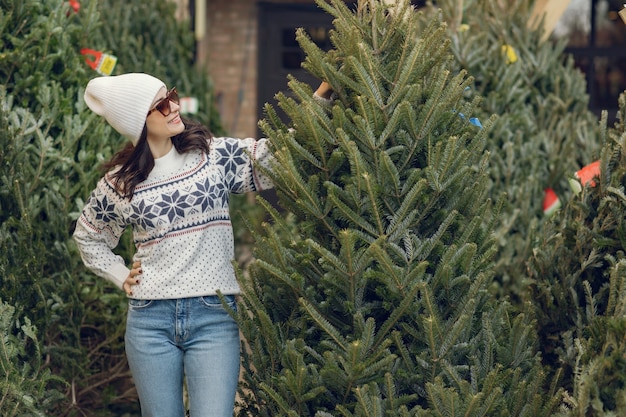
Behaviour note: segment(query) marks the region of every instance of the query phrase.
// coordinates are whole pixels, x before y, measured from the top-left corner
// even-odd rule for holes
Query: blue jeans
[[[125,342],[126,352],[131,372],[137,389],[143,417],[183,417],[185,413],[183,399],[183,382],[186,377],[189,400],[189,409],[191,417],[232,417],[240,367],[240,343],[238,325],[222,306],[217,296],[200,297],[169,300],[129,300]],[[231,308],[236,309],[235,296],[225,296]]]

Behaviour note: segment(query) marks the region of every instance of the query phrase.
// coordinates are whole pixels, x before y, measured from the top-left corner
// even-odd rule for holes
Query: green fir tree
[[[50,384],[58,378],[54,377],[49,370],[41,366],[42,357],[37,337],[37,329],[33,326],[28,318],[23,316],[18,319],[15,315],[15,308],[4,302],[0,302],[0,367],[2,374],[0,381],[0,409],[3,417],[45,417],[44,409],[47,405],[54,404],[62,396],[60,392],[50,389]]]
[[[546,387],[529,314],[515,314],[508,303],[491,296],[497,242],[493,232],[502,202],[490,200],[488,134],[496,118],[484,117],[481,129],[470,122],[479,111],[480,96],[467,101],[465,93],[475,80],[454,63],[447,29],[439,17],[426,20],[404,0],[390,9],[383,1],[359,1],[354,10],[339,0],[317,4],[335,18],[331,38],[333,49],[325,53],[315,46],[301,29],[296,36],[307,56],[303,66],[317,78],[328,81],[337,95],[331,107],[313,98],[311,88],[294,78],[288,83],[294,98],[279,93],[278,102],[291,121],[284,125],[270,106],[261,126],[274,145],[277,162],[273,175],[284,217],[264,202],[273,219],[257,233],[256,260],[241,278],[245,290],[238,317],[244,337],[244,381],[241,392],[240,415],[271,416],[549,416],[559,406],[558,390]]]
[[[536,249],[529,265],[530,276],[535,283],[532,287],[543,350],[550,356],[552,369],[564,375],[562,386],[568,390],[569,416],[620,416],[626,405],[626,361],[626,345],[624,337],[626,301],[626,220],[623,215],[626,210],[626,196],[624,190],[626,182],[626,126],[626,94],[619,98],[619,112],[615,126],[607,128],[607,112],[602,117],[603,144],[599,159],[601,172],[579,192],[573,196],[545,228],[535,244]]]
[[[466,70],[474,77],[474,81],[466,93],[470,98],[477,94],[483,97],[479,120],[494,114],[499,115],[487,137],[487,148],[490,153],[490,196],[494,197],[505,193],[507,198],[501,214],[500,221],[495,230],[499,249],[495,269],[497,285],[494,290],[521,305],[528,300],[528,286],[533,283],[527,278],[527,261],[532,254],[534,239],[549,215],[544,214],[543,203],[547,188],[553,190],[562,202],[571,197],[568,178],[581,167],[592,161],[599,154],[600,134],[597,117],[590,111],[586,80],[581,72],[574,65],[573,58],[564,52],[566,45],[564,41],[543,41],[544,34],[543,25],[530,20],[534,0],[440,0],[427,16],[441,12],[448,25],[456,65]]]
[[[68,375],[81,375],[80,369],[86,362],[87,351],[82,351],[80,344],[84,306],[79,294],[80,260],[73,256],[69,242],[72,224],[70,214],[75,208],[75,198],[88,191],[85,183],[93,178],[88,174],[110,148],[104,140],[87,152],[89,140],[87,133],[108,137],[93,122],[94,118],[80,112],[80,87],[86,80],[91,69],[85,66],[79,52],[80,43],[89,39],[88,26],[79,25],[69,12],[69,5],[63,2],[17,1],[0,1],[0,38],[3,45],[0,62],[0,175],[2,185],[0,201],[0,299],[13,306],[16,329],[28,316],[39,333],[27,343],[40,345],[26,349],[32,356],[20,356],[19,361],[26,361],[36,373],[42,365],[62,374],[65,383],[44,388],[69,393],[73,382]],[[18,415],[33,413],[50,414],[58,403],[33,401],[45,398],[40,392],[32,391],[33,403],[29,404],[28,393],[18,397],[24,401],[15,405]],[[12,378],[19,368],[8,369],[7,377]],[[11,415],[8,409],[2,408],[0,415]]]

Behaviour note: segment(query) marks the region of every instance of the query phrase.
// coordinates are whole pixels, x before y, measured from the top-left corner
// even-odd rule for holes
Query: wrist
[[[328,100],[330,100],[332,96],[333,92],[333,90],[327,82],[322,82],[314,94],[321,98]]]

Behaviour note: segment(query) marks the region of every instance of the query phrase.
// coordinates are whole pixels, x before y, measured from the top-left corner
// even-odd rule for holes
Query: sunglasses
[[[155,110],[159,111],[163,116],[167,116],[171,114],[172,111],[170,102],[173,102],[179,105],[180,100],[177,92],[175,86],[166,94],[165,98],[158,102],[155,107],[148,111],[148,116]]]

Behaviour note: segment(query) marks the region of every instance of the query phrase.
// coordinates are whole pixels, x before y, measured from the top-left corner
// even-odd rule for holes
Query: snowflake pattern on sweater
[[[272,181],[254,166],[254,162],[269,169],[272,159],[266,139],[213,138],[211,142],[209,155],[195,151],[180,155],[174,148],[166,155],[156,160],[154,168],[146,180],[137,186],[132,200],[124,199],[114,188],[109,175],[101,179],[86,204],[78,221],[74,235],[84,263],[96,274],[109,280],[120,288],[130,272],[124,260],[113,252],[126,228],[132,227],[136,252],[133,261],[142,261],[142,272],[140,284],[133,287],[133,299],[166,299],[213,295],[219,290],[225,294],[236,294],[240,291],[231,262],[234,258],[234,241],[229,209],[229,194],[264,190],[272,187]]]

